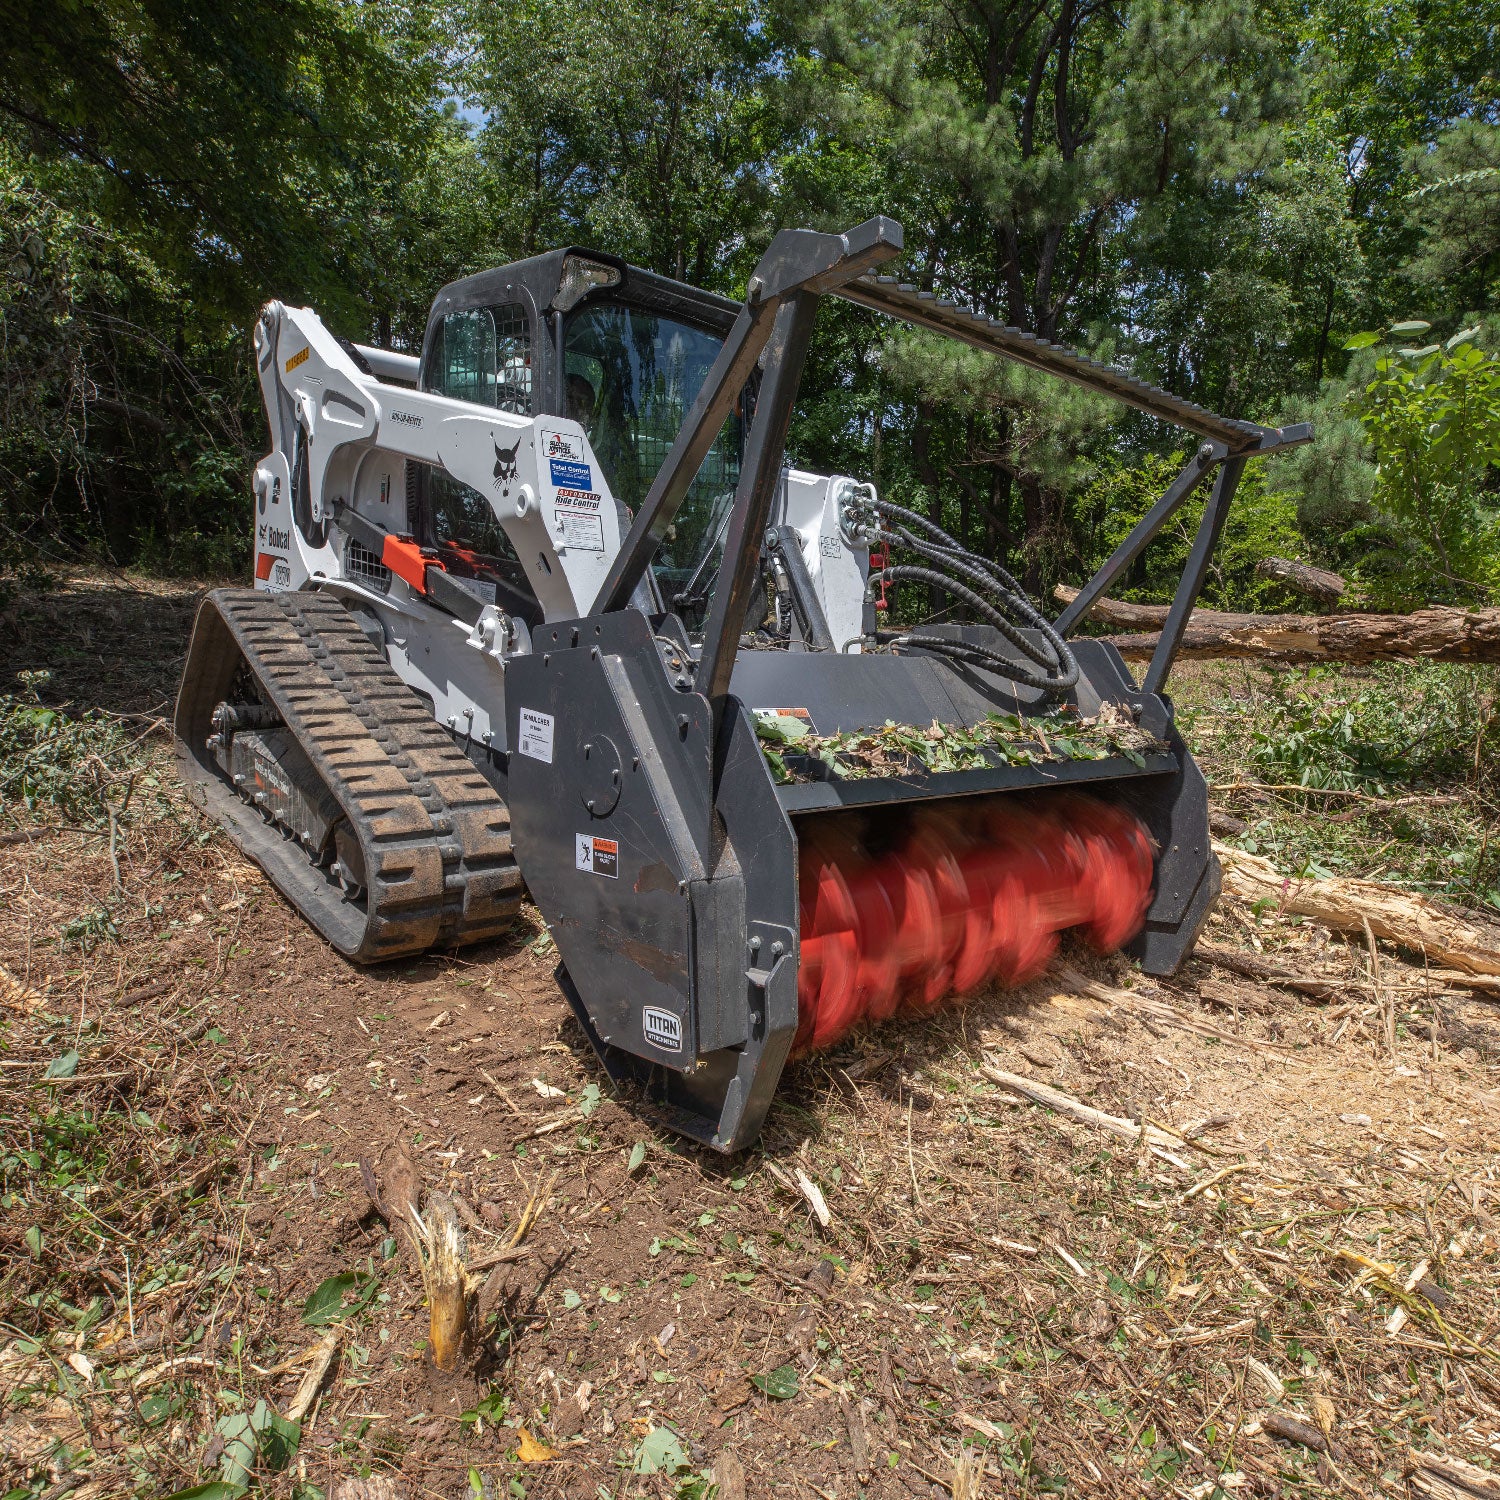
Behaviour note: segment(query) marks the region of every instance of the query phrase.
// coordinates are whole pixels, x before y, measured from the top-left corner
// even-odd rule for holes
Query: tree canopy
[[[410,349],[445,281],[562,243],[593,244],[666,274],[738,295],[758,253],[779,226],[841,228],[879,211],[905,224],[903,275],[1042,336],[1071,341],[1212,407],[1261,420],[1317,419],[1317,445],[1248,476],[1209,595],[1231,605],[1285,602],[1253,566],[1269,548],[1346,570],[1383,601],[1490,599],[1500,583],[1500,475],[1492,393],[1500,254],[1500,0],[1305,0],[1244,7],[1227,0],[660,0],[398,0],[236,0],[199,8],[152,0],[7,0],[0,15],[0,250],[0,564],[89,556],[159,568],[235,572],[249,546],[248,468],[263,439],[248,336],[267,298],[312,302],[341,334]],[[1150,500],[1182,437],[1045,379],[839,305],[824,309],[792,435],[799,463],[866,476],[1046,587],[1098,559]],[[1375,336],[1419,320],[1438,355]],[[1127,582],[1148,597],[1167,575],[1144,560]]]

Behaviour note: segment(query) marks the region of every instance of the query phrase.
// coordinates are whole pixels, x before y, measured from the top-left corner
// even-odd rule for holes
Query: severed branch
[[[1193,950],[1193,956],[1214,966],[1247,978],[1293,990],[1314,999],[1327,1000],[1335,998],[1342,988],[1337,984],[1296,974],[1255,954],[1209,943],[1200,939]]]
[[[1077,1121],[1103,1130],[1112,1135],[1161,1147],[1180,1147],[1183,1143],[1182,1138],[1154,1125],[1108,1114],[1033,1079],[1008,1072],[990,1062],[981,1067],[982,1075],[1008,1091]]]
[[[1446,1454],[1420,1453],[1413,1451],[1409,1456],[1408,1478],[1411,1495],[1432,1500],[1500,1500],[1500,1479],[1493,1473]]]
[[[1258,563],[1255,570],[1258,575],[1278,582],[1322,604],[1335,605],[1347,590],[1347,583],[1343,577],[1334,572],[1280,557],[1266,557]]]

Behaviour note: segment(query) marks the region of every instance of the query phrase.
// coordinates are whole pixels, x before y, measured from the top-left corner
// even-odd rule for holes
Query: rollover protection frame
[[[1309,440],[1310,427],[1271,428],[1217,415],[1129,375],[874,271],[902,249],[901,226],[880,216],[843,235],[782,231],[748,280],[747,297],[588,614],[535,629],[532,653],[507,662],[505,784],[519,864],[560,951],[559,980],[587,1036],[615,1080],[643,1085],[673,1128],[727,1153],[757,1137],[798,1026],[798,820],[834,814],[878,827],[918,801],[1089,784],[1136,813],[1158,844],[1154,893],[1133,952],[1149,972],[1171,972],[1189,950],[1220,888],[1208,837],[1206,787],[1175,727],[1165,685],[1247,458]],[[761,582],[762,556],[791,551],[773,523],[787,432],[820,298],[834,295],[1091,389],[1193,433],[1202,441],[1173,483],[1055,623],[1071,636],[1097,600],[1210,474],[1213,485],[1159,645],[1140,688],[1107,642],[1076,640],[1079,681],[1062,699],[1085,717],[1116,703],[1166,748],[1151,755],[1014,766],[997,755],[981,770],[776,784],[758,744],[753,710],[792,704],[819,733],[842,733],[895,722],[976,726],[995,713],[1037,714],[1055,701],[996,672],[931,651],[844,653],[834,649],[742,651],[741,632]],[[691,642],[674,614],[649,616],[631,605],[705,455],[756,367],[762,374],[716,583],[700,639]],[[934,632],[1005,655],[1016,650],[993,627],[941,626]]]

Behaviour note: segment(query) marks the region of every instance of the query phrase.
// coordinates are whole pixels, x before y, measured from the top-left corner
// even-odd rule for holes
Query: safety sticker
[[[682,1049],[682,1019],[674,1013],[654,1007],[644,1007],[642,1011],[643,1033],[646,1041],[663,1050],[677,1052]]]
[[[553,458],[549,460],[550,475],[553,485],[577,488],[587,491],[592,489],[592,468],[588,463]]]
[[[778,719],[792,719],[800,721],[809,730],[813,727],[810,712],[806,707],[766,707],[756,708],[752,711],[757,719],[767,722],[773,722]]]
[[[600,515],[575,512],[559,509],[557,514],[562,533],[562,540],[565,546],[581,551],[604,552],[602,521]]]
[[[612,878],[618,878],[618,841],[585,834],[578,834],[576,840],[575,866],[578,870]]]
[[[285,369],[288,374],[296,369],[310,357],[310,346],[304,348],[298,353],[290,357],[285,364]]]
[[[519,711],[519,730],[517,748],[520,753],[548,764],[552,764],[554,745],[554,716],[522,707]]]

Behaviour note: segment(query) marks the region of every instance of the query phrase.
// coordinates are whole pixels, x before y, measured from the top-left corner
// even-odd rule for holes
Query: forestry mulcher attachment
[[[674,1128],[726,1152],[754,1141],[789,1052],[833,1043],[852,1027],[1036,975],[1068,927],[1103,951],[1126,945],[1149,973],[1170,972],[1188,951],[1218,891],[1203,781],[1174,726],[1165,681],[1246,460],[1310,436],[1220,417],[1131,377],[875,272],[901,249],[900,226],[878,217],[845,234],[778,233],[736,304],[590,251],[565,249],[452,283],[435,299],[420,358],[343,342],[311,310],[268,304],[254,338],[273,446],[255,470],[255,588],[211,593],[199,612],[175,715],[182,761],[209,808],[298,910],[346,957],[364,963],[500,935],[528,890],[557,941],[560,984],[609,1073],[644,1086]],[[1201,442],[1171,487],[1060,617],[1048,623],[1005,571],[857,479],[790,468],[783,447],[820,297],[834,295],[1103,393],[1194,434]],[[1140,687],[1109,644],[1070,637],[1092,604],[1209,475],[1213,485],[1165,630]],[[883,610],[887,586],[904,581],[940,588],[967,621],[898,629]]]

